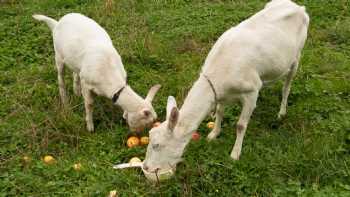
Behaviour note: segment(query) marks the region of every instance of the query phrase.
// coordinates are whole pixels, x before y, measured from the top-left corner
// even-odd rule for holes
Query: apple
[[[141,145],[147,145],[149,142],[149,137],[145,136],[141,137],[140,141]]]
[[[138,157],[134,157],[130,159],[129,162],[130,163],[137,163],[142,162]]]
[[[108,197],[117,197],[117,191],[116,190],[112,190],[112,192],[111,190]]]
[[[43,159],[44,163],[49,164],[50,165],[55,163],[56,161],[53,156],[49,155],[46,155]]]
[[[81,169],[81,163],[77,163],[73,165],[73,169],[77,171],[80,171]]]
[[[137,146],[140,144],[140,141],[138,137],[132,136],[133,137],[129,137],[127,141],[127,146],[130,148]]]
[[[192,140],[195,140],[196,141],[200,139],[200,134],[196,131],[192,133]]]
[[[31,162],[31,158],[28,156],[23,156],[23,161],[26,163],[30,163]]]
[[[213,129],[215,125],[215,123],[213,122],[209,122],[208,121],[207,126],[209,129]]]

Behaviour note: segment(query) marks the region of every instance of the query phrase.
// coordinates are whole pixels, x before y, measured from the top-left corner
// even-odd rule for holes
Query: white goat
[[[64,81],[64,63],[73,71],[74,83],[73,85],[75,94],[79,95],[83,95],[85,104],[87,128],[90,132],[94,130],[92,115],[93,93],[109,98],[123,109],[124,113],[123,117],[126,119],[129,125],[132,130],[139,130],[146,126],[151,125],[157,117],[151,103],[156,93],[159,89],[160,85],[153,86],[149,91],[147,96],[144,100],[128,86],[126,81],[127,76],[120,56],[114,47],[110,38],[104,29],[91,19],[80,14],[72,13],[64,16],[58,22],[51,18],[41,15],[32,15],[36,20],[43,21],[49,26],[53,33],[53,37],[55,53],[55,58],[58,75],[59,90],[61,99],[65,106],[67,103],[67,99]]]
[[[216,118],[215,127],[208,136],[209,140],[216,138],[220,132],[224,109],[223,105],[238,100],[242,103],[242,111],[237,124],[236,133],[236,141],[231,154],[232,159],[238,160],[241,153],[242,144],[248,123],[255,107],[259,91],[265,82],[273,81],[286,75],[286,80],[283,89],[283,97],[279,113],[279,117],[286,114],[287,99],[290,89],[292,79],[297,70],[301,52],[307,37],[309,18],[304,8],[288,0],[274,0],[267,4],[264,9],[238,25],[225,32],[218,40],[210,51],[198,80],[194,84],[188,94],[179,112],[174,97],[168,97],[166,121],[159,126],[154,128],[150,132],[150,142],[147,149],[146,157],[142,168],[148,172],[163,171],[175,167],[180,160],[184,150],[191,138],[193,131],[197,129],[202,120],[216,107]]]

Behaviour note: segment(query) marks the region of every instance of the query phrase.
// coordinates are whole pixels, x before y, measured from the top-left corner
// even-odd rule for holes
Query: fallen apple
[[[55,163],[56,161],[53,156],[49,155],[46,155],[43,159],[44,163],[49,164],[50,165]]]
[[[196,131],[192,133],[192,140],[195,140],[196,141],[200,139],[200,134]]]
[[[149,137],[145,136],[141,137],[140,141],[141,145],[147,145],[149,142]]]
[[[127,146],[130,148],[137,146],[140,144],[140,141],[138,137],[132,136],[133,137],[129,137],[127,141]]]
[[[80,171],[81,169],[81,163],[77,163],[73,165],[73,169],[77,171]]]
[[[135,163],[140,163],[141,161],[142,160],[137,157],[134,157],[130,159],[129,162],[130,164]]]
[[[208,121],[207,126],[209,129],[213,129],[215,125],[215,123],[213,122],[209,122]]]

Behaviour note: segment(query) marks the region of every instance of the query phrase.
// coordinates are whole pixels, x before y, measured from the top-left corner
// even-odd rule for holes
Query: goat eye
[[[152,148],[156,150],[159,149],[160,145],[158,144],[152,144]]]

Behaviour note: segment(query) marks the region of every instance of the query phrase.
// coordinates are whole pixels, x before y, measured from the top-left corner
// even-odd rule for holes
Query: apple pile
[[[133,136],[128,137],[127,141],[127,145],[129,148],[136,147],[142,145],[142,146],[144,145],[148,145],[149,141],[149,137],[145,136],[139,137],[135,135],[131,135]],[[155,122],[153,125],[153,127],[158,127],[160,124],[160,122]]]

